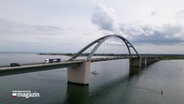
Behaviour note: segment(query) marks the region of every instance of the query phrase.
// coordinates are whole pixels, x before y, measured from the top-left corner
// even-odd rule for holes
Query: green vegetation
[[[161,56],[160,54],[161,60],[165,60],[178,59],[184,59],[184,53],[183,55],[181,54],[162,54]]]

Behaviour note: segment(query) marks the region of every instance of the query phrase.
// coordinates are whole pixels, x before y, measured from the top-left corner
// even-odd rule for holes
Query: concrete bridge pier
[[[89,84],[90,70],[90,63],[92,62],[89,61],[81,63],[79,66],[72,67],[68,67],[67,69],[67,73],[68,75],[67,74],[68,80],[68,82],[71,83],[84,85],[88,85]]]
[[[155,58],[156,59],[155,57],[152,58],[148,58],[148,63],[149,65],[154,63],[155,62],[156,62]]]
[[[141,62],[141,66],[147,66],[147,60],[148,60],[145,56],[144,58],[140,58],[142,59]]]
[[[129,61],[129,66],[132,67],[141,67],[142,62],[142,58],[140,57],[136,57],[138,58],[130,58]]]
[[[147,59],[147,63],[148,65],[152,64],[152,59],[150,58]]]
[[[135,58],[130,58],[129,61],[130,67],[140,67],[147,66],[154,63],[155,62],[159,61],[159,57],[139,57]]]

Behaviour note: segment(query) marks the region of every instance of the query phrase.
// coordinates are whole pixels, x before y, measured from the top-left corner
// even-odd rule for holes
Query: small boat
[[[91,72],[93,75],[96,75],[99,74],[95,71]]]

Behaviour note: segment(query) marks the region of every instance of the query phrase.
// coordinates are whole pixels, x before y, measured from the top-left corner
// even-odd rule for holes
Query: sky
[[[154,53],[159,54],[161,53],[184,54],[184,1],[180,0],[111,0],[44,0],[0,0],[0,52],[65,52],[76,52],[83,48],[83,47],[96,39],[106,35],[117,34],[121,35],[131,42],[139,53]]]

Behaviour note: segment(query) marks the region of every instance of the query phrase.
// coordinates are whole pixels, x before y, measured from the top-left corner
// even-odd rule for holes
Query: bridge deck
[[[59,66],[63,67],[61,66],[68,66],[76,64],[79,64],[83,62],[83,60],[77,60],[73,61],[64,61],[56,63],[51,63],[45,64],[47,63],[39,64],[26,65],[14,67],[4,67],[0,68],[0,71],[15,70],[24,69],[37,68],[48,67]]]
[[[44,63],[39,64],[23,65],[15,67],[0,67],[0,71],[9,71],[13,70],[15,71],[23,69],[29,69],[33,70],[37,68],[37,69],[42,68],[48,68],[47,70],[54,68],[57,68],[55,67],[59,68],[66,67],[74,65],[80,64],[86,61],[94,62],[105,61],[112,60],[125,59],[134,58],[129,56],[126,56],[122,57],[116,57],[100,58],[94,58],[90,60],[83,59],[68,61],[64,61],[56,63],[46,63],[48,64]],[[146,57],[145,56],[141,58],[147,58],[148,58],[146,55]],[[154,58],[152,57],[148,57],[150,58]]]
[[[46,63],[48,64],[44,63],[42,63],[36,64],[38,63],[34,64],[35,63],[28,65],[23,65],[15,67],[0,67],[0,71],[5,71],[14,70],[25,69],[36,68],[51,67],[57,66],[58,68],[61,67],[68,67],[68,66],[82,63],[86,61],[96,62],[103,61],[113,60],[122,59],[129,58],[127,57],[120,58],[116,57],[118,58],[94,58],[90,60],[81,59],[77,60],[69,61],[64,61],[56,63]]]

